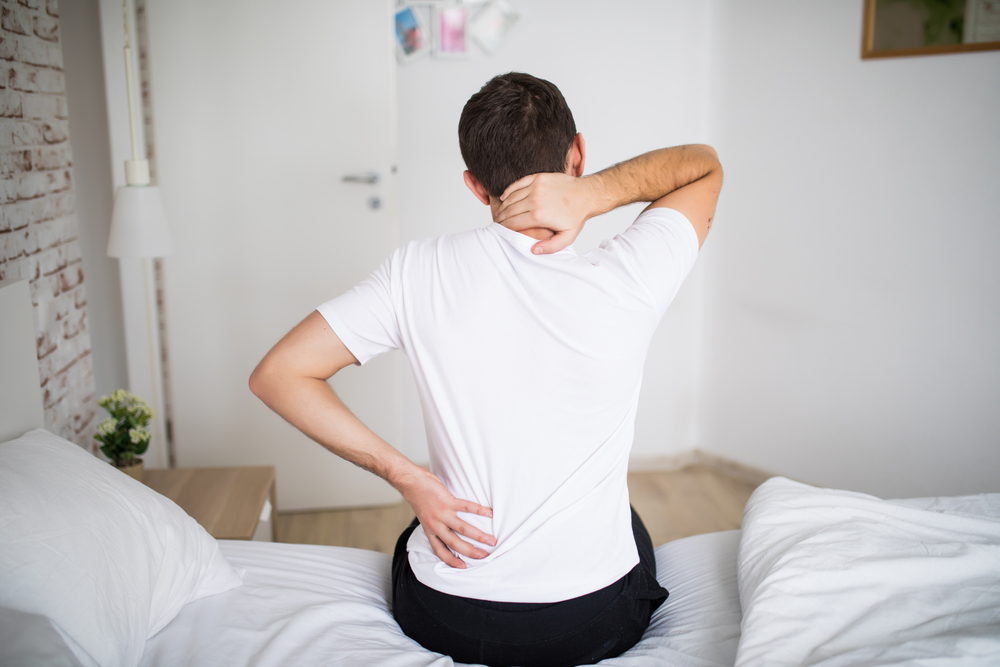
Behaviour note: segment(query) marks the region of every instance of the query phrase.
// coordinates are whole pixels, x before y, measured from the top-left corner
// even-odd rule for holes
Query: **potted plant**
[[[97,403],[111,415],[99,424],[95,439],[101,443],[100,450],[115,466],[138,481],[143,482],[143,463],[141,458],[136,458],[147,451],[150,439],[148,425],[153,413],[146,401],[124,390],[117,390],[108,395],[100,398]]]

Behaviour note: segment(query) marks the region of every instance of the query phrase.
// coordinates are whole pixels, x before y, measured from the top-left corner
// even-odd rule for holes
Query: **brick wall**
[[[87,304],[77,224],[75,219],[71,152],[60,39],[57,0],[0,0],[0,279],[29,279],[34,306],[38,355],[47,429],[93,452],[97,410],[86,311]]]

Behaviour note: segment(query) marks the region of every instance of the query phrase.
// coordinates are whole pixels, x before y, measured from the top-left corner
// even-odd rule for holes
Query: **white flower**
[[[116,419],[112,418],[109,418],[102,421],[98,426],[98,433],[103,436],[108,436],[115,432],[118,423]]]
[[[143,428],[131,428],[129,432],[130,439],[133,444],[138,444],[146,441],[149,439],[150,435],[149,431]]]

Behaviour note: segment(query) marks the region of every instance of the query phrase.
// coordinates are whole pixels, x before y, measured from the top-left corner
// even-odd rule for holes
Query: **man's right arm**
[[[516,231],[540,227],[552,230],[555,236],[532,247],[536,254],[557,252],[573,242],[587,220],[622,206],[637,202],[652,202],[648,208],[665,207],[677,210],[684,214],[695,228],[701,246],[712,224],[723,177],[722,168],[714,149],[705,145],[689,145],[652,151],[592,175],[576,178],[566,174],[546,173],[527,176],[510,185],[501,197],[502,202],[495,215],[495,221]]]

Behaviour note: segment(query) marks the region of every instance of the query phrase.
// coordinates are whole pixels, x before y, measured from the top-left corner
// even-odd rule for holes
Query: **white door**
[[[156,165],[177,251],[164,262],[173,434],[179,467],[276,464],[280,510],[391,503],[400,498],[390,486],[314,444],[267,409],[246,388],[251,371],[270,346],[319,304],[344,292],[372,272],[394,247],[395,76],[390,0],[147,0]],[[338,374],[333,386],[356,414],[391,444],[400,440],[398,352]],[[377,172],[378,184],[342,183],[344,174]]]

